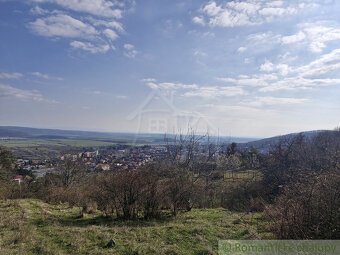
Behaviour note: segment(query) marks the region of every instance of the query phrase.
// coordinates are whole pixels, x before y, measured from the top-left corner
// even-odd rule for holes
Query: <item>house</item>
[[[110,165],[106,164],[98,164],[96,167],[97,170],[101,170],[106,171],[110,170]]]
[[[28,181],[32,180],[32,177],[28,175],[27,174],[24,178],[25,181]]]
[[[20,185],[23,181],[23,176],[22,175],[18,175],[14,177],[14,181],[17,181]]]

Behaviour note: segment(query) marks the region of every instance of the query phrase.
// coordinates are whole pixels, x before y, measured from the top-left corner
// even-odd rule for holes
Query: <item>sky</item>
[[[212,134],[249,137],[265,137],[309,130],[332,129],[340,124],[340,1],[330,0],[292,0],[278,1],[256,0],[234,1],[184,0],[21,0],[0,0],[0,125],[122,132],[178,133],[190,129],[200,132],[207,131]]]

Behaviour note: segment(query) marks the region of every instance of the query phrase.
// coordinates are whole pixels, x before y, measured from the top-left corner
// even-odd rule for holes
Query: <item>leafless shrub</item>
[[[140,178],[141,176],[140,171],[131,171],[121,170],[114,173],[105,174],[99,178],[98,183],[101,187],[98,191],[100,191],[95,196],[95,200],[99,207],[101,209],[107,212],[116,213],[117,217],[120,217],[128,219],[137,218],[138,216],[138,199],[140,199],[141,191],[142,186]]]
[[[11,179],[15,173],[14,170],[13,162],[14,158],[12,152],[1,146],[0,147],[0,199],[5,199],[10,198],[12,185],[11,184]]]
[[[273,229],[279,238],[286,239],[340,239],[340,176],[337,171],[332,174],[329,173],[316,176],[310,175],[299,181],[286,187],[283,194],[277,200],[275,204],[267,208],[266,212],[269,217],[273,219],[275,223]]]
[[[224,185],[221,194],[221,206],[230,210],[247,212],[256,211],[260,211],[264,208],[260,205],[263,203],[262,198],[263,187],[260,182],[256,182],[247,180],[240,180],[236,182],[229,182]]]
[[[150,165],[142,170],[141,182],[142,190],[141,189],[142,194],[139,200],[139,203],[142,209],[144,218],[148,219],[149,218],[156,218],[160,217],[160,210],[164,205],[164,199],[165,191],[160,171],[154,165]]]
[[[188,173],[180,171],[176,171],[175,168],[167,178],[165,182],[165,187],[166,197],[170,207],[174,216],[177,215],[179,208],[186,208],[187,210],[191,210],[192,204],[191,196],[192,192],[192,187],[193,183],[191,181]]]

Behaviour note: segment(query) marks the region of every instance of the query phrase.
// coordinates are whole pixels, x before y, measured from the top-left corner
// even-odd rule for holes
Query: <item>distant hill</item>
[[[97,132],[87,131],[67,130],[51,129],[34,128],[11,126],[0,126],[0,138],[7,137],[13,139],[40,139],[45,140],[62,139],[85,140],[92,140],[119,143],[129,143],[133,142],[149,144],[155,143],[159,144],[164,142],[164,134],[153,134],[141,133],[137,134],[131,133]],[[317,130],[311,131],[295,133],[263,139],[242,137],[218,137],[214,136],[210,137],[210,141],[214,143],[217,142],[225,143],[229,144],[233,142],[237,143],[239,149],[244,150],[250,149],[251,147],[255,147],[261,152],[265,153],[269,151],[270,147],[280,141],[280,139],[293,137],[299,134],[302,134],[307,137],[312,137],[325,130]],[[166,136],[171,140],[175,136],[170,134]]]
[[[94,132],[88,131],[66,130],[53,129],[31,128],[26,127],[8,126],[0,126],[0,137],[7,137],[30,138],[44,138],[48,139],[65,138],[107,138],[113,135],[121,135],[118,133]],[[123,135],[128,135],[127,133]]]
[[[87,131],[67,130],[51,129],[34,128],[11,126],[0,126],[0,137],[16,138],[35,139],[62,139],[97,140],[115,142],[131,142],[135,140],[141,142],[145,141],[145,143],[164,143],[164,134],[153,134],[141,133],[137,134],[131,133],[97,132]],[[217,139],[225,143],[237,142],[238,143],[243,143],[257,140],[256,138],[234,137],[216,137],[212,136],[210,140],[216,143]],[[174,135],[167,135],[167,137],[171,139]]]
[[[293,138],[294,137],[301,134],[306,137],[308,138],[312,138],[322,132],[332,132],[329,130],[316,130],[312,131],[308,131],[296,133],[294,133],[278,136],[252,141],[245,143],[238,143],[238,148],[242,150],[246,150],[252,148],[252,147],[256,148],[259,152],[264,153],[268,153],[272,146],[278,143],[280,140],[285,139]]]
[[[18,138],[35,139],[77,139],[81,140],[85,139],[90,140],[103,140],[101,141],[110,140],[110,141],[114,140],[118,142],[121,141],[132,141],[135,139],[140,139],[156,141],[163,140],[163,136],[156,134],[138,134],[138,135],[130,133],[121,133],[99,132],[86,131],[68,130],[51,129],[33,128],[24,127],[8,126],[0,126],[0,137]]]

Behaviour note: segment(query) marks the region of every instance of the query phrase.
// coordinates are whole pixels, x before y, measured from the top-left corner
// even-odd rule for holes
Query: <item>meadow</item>
[[[80,210],[76,207],[70,208],[67,204],[51,205],[35,199],[20,199],[14,200],[0,201],[0,254],[59,254],[178,254],[218,254],[218,240],[225,239],[268,239],[273,238],[273,234],[269,231],[269,224],[263,217],[261,213],[248,214],[232,212],[222,208],[193,209],[189,212],[181,212],[175,217],[165,214],[159,220],[120,220],[110,217],[106,217],[97,212],[80,217]],[[111,248],[105,248],[106,244],[112,237],[117,244]]]

